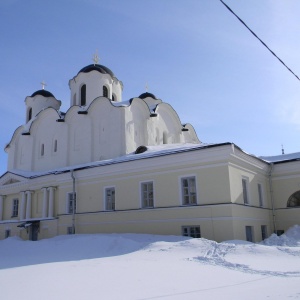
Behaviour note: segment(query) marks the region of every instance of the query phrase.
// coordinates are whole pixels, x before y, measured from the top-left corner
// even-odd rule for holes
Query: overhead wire
[[[224,1],[220,0],[221,3],[237,18],[252,34],[268,49],[272,54],[274,56],[286,67],[288,71],[290,71],[300,82],[300,78],[284,63],[270,48],[266,45],[266,43],[261,40],[249,27],[226,3]]]

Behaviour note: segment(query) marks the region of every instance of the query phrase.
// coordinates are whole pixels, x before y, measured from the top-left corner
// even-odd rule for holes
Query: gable
[[[7,185],[15,183],[20,182],[20,181],[14,178],[11,178],[9,179],[2,184],[3,185]]]
[[[21,176],[11,173],[7,172],[1,177],[0,178],[0,187],[2,186],[6,186],[10,185],[24,181],[25,178],[24,178]]]

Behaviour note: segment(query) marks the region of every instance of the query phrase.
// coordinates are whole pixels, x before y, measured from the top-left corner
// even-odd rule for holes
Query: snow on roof
[[[300,152],[296,152],[296,153],[287,154],[283,154],[275,156],[260,156],[259,158],[271,163],[288,162],[286,161],[296,160],[300,160]]]
[[[114,164],[136,160],[161,156],[202,149],[217,146],[228,145],[232,143],[209,144],[205,143],[196,144],[188,143],[183,144],[168,144],[153,146],[147,146],[147,151],[140,154],[131,153],[123,156],[111,159],[104,160],[92,162],[87,163],[78,165],[64,167],[47,171],[36,171],[10,170],[9,173],[11,173],[22,176],[26,178],[33,178],[53,174],[58,174],[68,172],[72,170],[78,170],[95,167],[109,165]]]
[[[110,103],[114,106],[117,107],[125,107],[130,106],[130,100],[126,100],[126,101],[119,102],[113,101]]]

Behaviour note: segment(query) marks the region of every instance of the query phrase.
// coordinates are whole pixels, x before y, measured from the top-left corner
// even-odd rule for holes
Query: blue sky
[[[147,82],[151,93],[174,107],[183,123],[190,123],[194,126],[200,140],[207,143],[233,142],[247,152],[258,156],[281,154],[281,143],[287,153],[300,151],[300,82],[278,62],[224,6],[219,0],[62,0],[58,1],[16,0],[0,0],[0,95],[1,99],[0,124],[0,145],[2,150],[10,139],[15,129],[25,121],[25,98],[41,88],[40,81],[45,80],[47,89],[63,102],[62,111],[68,108],[70,96],[68,82],[83,67],[92,63],[92,57],[97,48],[101,63],[110,68],[124,84],[123,101],[144,93]],[[300,38],[299,0],[251,0],[244,1],[224,0],[249,26],[296,74],[300,75]],[[6,153],[0,149],[0,174],[6,170]]]

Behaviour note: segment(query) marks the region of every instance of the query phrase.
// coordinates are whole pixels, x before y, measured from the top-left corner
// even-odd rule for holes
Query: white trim
[[[57,218],[55,217],[51,218],[34,218],[18,220],[4,220],[0,221],[0,225],[3,224],[8,224],[21,223],[25,221],[50,221],[54,220],[57,221]]]
[[[149,180],[140,181],[139,184],[139,201],[140,199],[139,207],[142,209],[150,209],[155,207],[155,190],[154,181],[153,179],[149,179]],[[152,183],[153,200],[153,206],[145,207],[143,207],[142,186],[142,184],[146,184],[147,183]]]
[[[104,186],[103,189],[103,210],[106,211],[112,211],[116,210],[116,187],[113,185],[109,185],[111,186]],[[109,189],[114,189],[115,195],[114,194],[115,198],[115,208],[114,210],[108,209],[107,210],[106,203],[106,190]]]
[[[11,217],[15,218],[19,216],[20,208],[20,203],[19,198],[12,198],[11,207]],[[17,213],[15,216],[14,211],[14,204],[16,200],[17,202]]]
[[[252,218],[232,217],[201,217],[199,218],[189,218],[159,219],[142,219],[134,220],[112,221],[105,221],[83,222],[76,222],[77,226],[101,225],[108,224],[135,224],[156,223],[161,223],[182,222],[188,223],[193,222],[201,222],[222,221],[258,221],[262,222],[267,220],[263,219]],[[57,226],[60,227],[69,226],[69,223],[61,223]],[[142,212],[145,210],[139,210],[138,211]],[[255,224],[258,225],[260,224]]]
[[[190,178],[194,177],[195,179],[196,197],[196,205],[199,204],[198,195],[199,195],[198,188],[198,184],[197,175],[195,174],[186,174],[184,175],[180,175],[178,178],[179,196],[179,205],[182,206],[195,206],[192,204],[186,204],[188,205],[183,204],[183,192],[182,183],[182,179],[189,178]]]
[[[263,183],[259,181],[257,183],[258,202],[258,206],[263,208],[266,207],[265,194],[265,188]],[[260,200],[259,185],[261,188],[261,199],[262,205],[260,205]]]
[[[241,196],[242,194],[242,200],[244,205],[251,205],[252,200],[251,202],[250,191],[250,184],[249,177],[242,175],[241,178],[241,183],[242,191]],[[244,179],[246,183],[246,191],[247,203],[245,203],[244,194],[244,190],[243,183]]]
[[[70,198],[69,198],[70,196],[68,195],[73,195],[73,191],[69,191],[71,192],[67,192],[66,195],[66,205],[65,209],[66,207],[65,213],[69,215],[72,215],[72,212],[69,211],[69,204]],[[77,204],[78,206],[77,199],[77,193],[75,190],[75,212],[76,214],[78,208]]]
[[[262,174],[264,176],[266,171],[262,169],[258,168],[258,169],[254,171],[255,170],[248,168],[250,167],[243,167],[240,165],[234,164],[236,163],[228,162],[228,166],[239,170],[245,172],[254,176],[258,173],[259,170],[261,175]],[[257,168],[256,166],[252,166],[252,167],[256,167]]]

